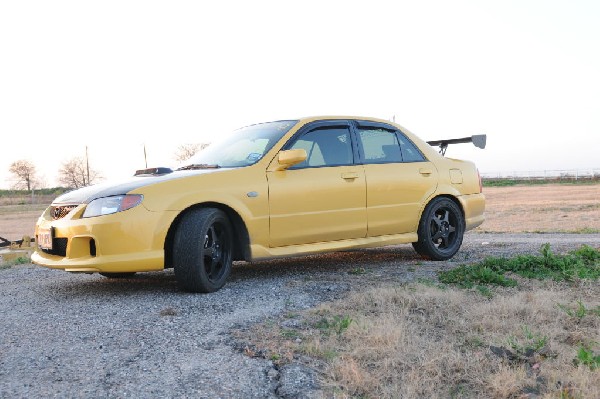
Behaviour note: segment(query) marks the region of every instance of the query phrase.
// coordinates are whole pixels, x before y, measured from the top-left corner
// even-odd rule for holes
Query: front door
[[[354,165],[354,154],[349,124],[344,121],[321,122],[311,127],[304,128],[286,149],[302,148],[306,150],[308,158],[302,163],[283,171],[268,172],[270,219],[270,246],[274,247],[322,242],[365,237],[367,228],[365,175],[362,165]]]

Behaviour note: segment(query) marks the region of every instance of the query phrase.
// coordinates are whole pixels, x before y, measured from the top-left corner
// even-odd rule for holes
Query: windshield
[[[209,168],[232,167],[239,167],[251,165],[257,162],[284,136],[298,121],[280,121],[264,123],[249,126],[239,129],[212,143],[207,147],[199,152],[183,163],[182,169]]]

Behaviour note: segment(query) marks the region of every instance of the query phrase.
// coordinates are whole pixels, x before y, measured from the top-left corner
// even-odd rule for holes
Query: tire
[[[233,248],[233,234],[231,225],[225,213],[217,209],[211,208],[192,209],[183,216],[175,232],[173,244],[173,260],[175,276],[181,288],[187,291],[201,293],[207,293],[214,292],[222,288],[231,271]]]
[[[99,274],[107,278],[111,278],[115,279],[126,278],[131,277],[137,273],[133,272],[128,272],[112,273],[108,273],[100,272]]]
[[[426,207],[422,215],[417,232],[418,236],[418,241],[412,244],[417,253],[426,258],[431,260],[440,261],[449,259],[453,257],[459,249],[462,243],[465,230],[465,221],[461,210],[457,204],[448,198],[443,197],[439,197],[432,200]]]

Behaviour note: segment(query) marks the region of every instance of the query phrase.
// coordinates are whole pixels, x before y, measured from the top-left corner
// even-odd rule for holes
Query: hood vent
[[[150,168],[138,170],[135,172],[134,176],[160,176],[174,172],[170,168],[166,167],[156,167],[154,168]]]

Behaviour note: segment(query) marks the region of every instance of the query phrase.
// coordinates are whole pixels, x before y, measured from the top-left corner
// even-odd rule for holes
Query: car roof
[[[304,122],[308,122],[320,120],[360,120],[377,122],[390,124],[395,125],[395,123],[388,120],[372,117],[357,116],[339,115],[320,115],[316,116],[307,116],[298,118],[299,121]]]

